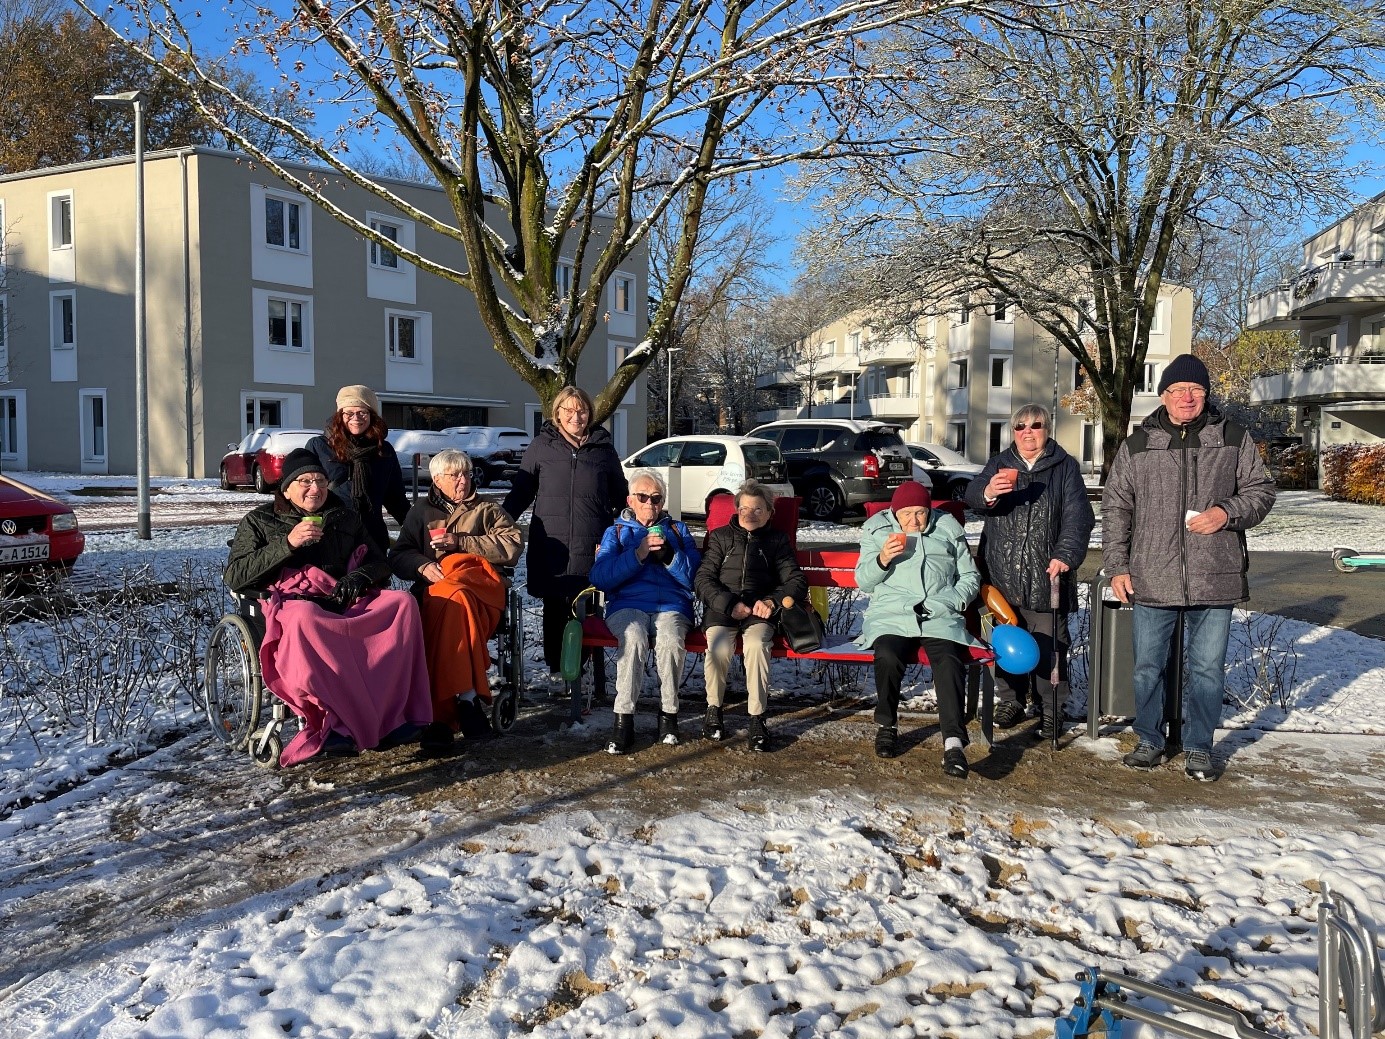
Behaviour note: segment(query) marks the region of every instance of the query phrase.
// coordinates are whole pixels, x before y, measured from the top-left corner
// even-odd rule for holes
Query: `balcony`
[[[1253,298],[1249,303],[1247,327],[1251,329],[1294,329],[1306,323],[1331,320],[1378,310],[1385,302],[1385,260],[1343,260],[1321,265],[1301,273],[1290,283],[1279,285]]]
[[[918,348],[916,343],[900,337],[885,340],[871,340],[861,348],[860,359],[862,365],[899,364],[912,364],[918,360]]]
[[[903,396],[881,395],[870,397],[866,402],[866,411],[870,417],[881,419],[905,419],[914,422],[920,415],[920,400],[918,396]]]
[[[779,386],[797,386],[800,382],[793,371],[786,369],[776,369],[776,370],[760,374],[756,379],[755,386],[762,389]]]
[[[755,425],[788,419],[794,419],[800,417],[800,408],[779,408],[756,411],[754,418]]]
[[[1257,377],[1252,381],[1251,398],[1252,403],[1314,403],[1356,400],[1385,400],[1385,356],[1356,358],[1332,358],[1289,372]]]
[[[951,415],[963,415],[968,413],[970,409],[970,393],[968,386],[947,389],[946,398],[947,413]]]

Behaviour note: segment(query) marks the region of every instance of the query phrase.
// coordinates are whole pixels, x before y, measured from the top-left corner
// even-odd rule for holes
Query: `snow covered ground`
[[[848,789],[755,791],[664,818],[582,808],[448,838],[441,808],[403,802],[395,825],[415,836],[365,866],[261,894],[143,936],[50,971],[13,963],[0,990],[0,1037],[382,1037],[599,1036],[605,1039],[931,1035],[970,1039],[1047,1036],[1079,992],[1073,975],[1089,963],[1193,991],[1239,1009],[1276,1036],[1317,1033],[1316,878],[1326,870],[1341,875],[1358,906],[1377,919],[1385,908],[1385,833],[1371,821],[1342,826],[1338,814],[1243,812],[1225,803],[1230,777],[1214,788],[1220,808],[1131,803],[1118,815],[1052,812],[1039,819],[988,808],[968,784],[965,803],[920,795],[880,800]],[[25,900],[63,885],[67,869],[103,875],[113,901],[137,882],[138,856],[71,864],[62,856],[117,812],[143,819],[173,812],[164,776],[175,768],[244,768],[253,811],[277,811],[263,772],[217,757],[194,731],[109,772],[73,734],[0,732],[0,891],[0,931],[42,929]],[[1287,620],[1273,637],[1297,653],[1294,684],[1285,706],[1254,697],[1226,706],[1223,727],[1255,735],[1246,755],[1262,763],[1304,748],[1330,764],[1379,760],[1385,717],[1385,642]],[[1287,492],[1251,542],[1252,550],[1323,551],[1335,543],[1385,551],[1385,509],[1334,504],[1311,492]],[[188,558],[218,564],[231,527],[160,531],[146,544],[126,533],[90,534],[83,566],[111,573],[139,563],[173,576]],[[1240,668],[1254,670],[1258,626],[1273,619],[1242,616]],[[1063,753],[1116,761],[1115,741],[1076,739]],[[1357,795],[1380,804],[1385,778],[1368,768],[1352,771]],[[245,806],[228,805],[204,820],[208,830],[244,825]],[[20,476],[57,494],[69,493],[73,478]],[[937,770],[933,754],[900,759],[899,769]],[[824,753],[856,756],[862,748],[840,743]],[[1233,674],[1228,687],[1245,690],[1254,683]],[[186,885],[207,882],[190,864]],[[1128,1037],[1154,1034],[1128,1023]],[[221,494],[203,484],[184,493]]]

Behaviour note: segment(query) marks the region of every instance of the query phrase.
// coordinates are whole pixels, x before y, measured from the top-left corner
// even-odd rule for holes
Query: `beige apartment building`
[[[1254,403],[1293,405],[1297,429],[1305,442],[1319,448],[1353,442],[1373,444],[1385,438],[1385,197],[1383,193],[1308,239],[1303,246],[1303,265],[1293,278],[1253,298],[1248,309],[1248,328],[1294,330],[1300,337],[1299,359],[1290,370],[1255,378],[1250,396]]]
[[[146,292],[150,469],[152,476],[214,477],[226,448],[257,427],[322,427],[341,384],[364,383],[375,389],[393,429],[469,423],[537,428],[542,413],[535,394],[496,353],[468,292],[363,239],[244,156],[203,147],[151,153],[145,157]],[[136,200],[134,159],[127,157],[0,177],[0,468],[131,475],[136,470],[134,324]],[[584,352],[578,383],[595,392],[646,333],[647,255],[641,251],[606,285],[610,318]],[[378,197],[318,170],[343,207],[402,244],[464,269],[461,247],[383,205]],[[622,453],[645,442],[645,381],[640,378],[609,423]],[[446,221],[453,219],[441,189],[391,180],[387,186],[409,204]]]
[[[1033,402],[1052,408],[1056,391],[1059,398],[1076,389],[1077,361],[1012,305],[994,301],[962,307],[925,323],[914,336],[878,337],[871,332],[864,314],[853,314],[824,326],[802,341],[796,365],[761,378],[759,385],[774,394],[781,406],[757,413],[758,422],[806,416],[867,419],[897,424],[905,441],[941,444],[979,463],[1010,445],[1010,417],[1019,406]],[[1192,293],[1181,287],[1165,286],[1157,305],[1143,376],[1132,405],[1132,427],[1158,407],[1157,384],[1165,365],[1175,356],[1191,350]],[[1102,466],[1100,426],[1059,408],[1055,420],[1055,438],[1089,470]]]

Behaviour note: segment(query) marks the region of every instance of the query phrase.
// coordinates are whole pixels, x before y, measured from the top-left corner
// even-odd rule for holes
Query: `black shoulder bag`
[[[795,603],[792,598],[785,596],[777,613],[778,626],[793,651],[799,653],[808,653],[818,650],[825,639],[825,629],[821,618],[817,612],[805,603]]]

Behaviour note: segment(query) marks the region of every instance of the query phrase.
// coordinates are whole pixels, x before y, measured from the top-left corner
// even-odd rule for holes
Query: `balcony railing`
[[[1249,302],[1247,328],[1292,328],[1304,321],[1314,321],[1349,312],[1362,311],[1385,300],[1385,260],[1339,260],[1317,266],[1301,272],[1291,280],[1277,285],[1252,298]]]
[[[1293,371],[1254,377],[1251,387],[1251,402],[1256,403],[1316,402],[1363,399],[1385,401],[1385,356],[1370,356],[1358,358],[1334,357],[1315,360]]]

